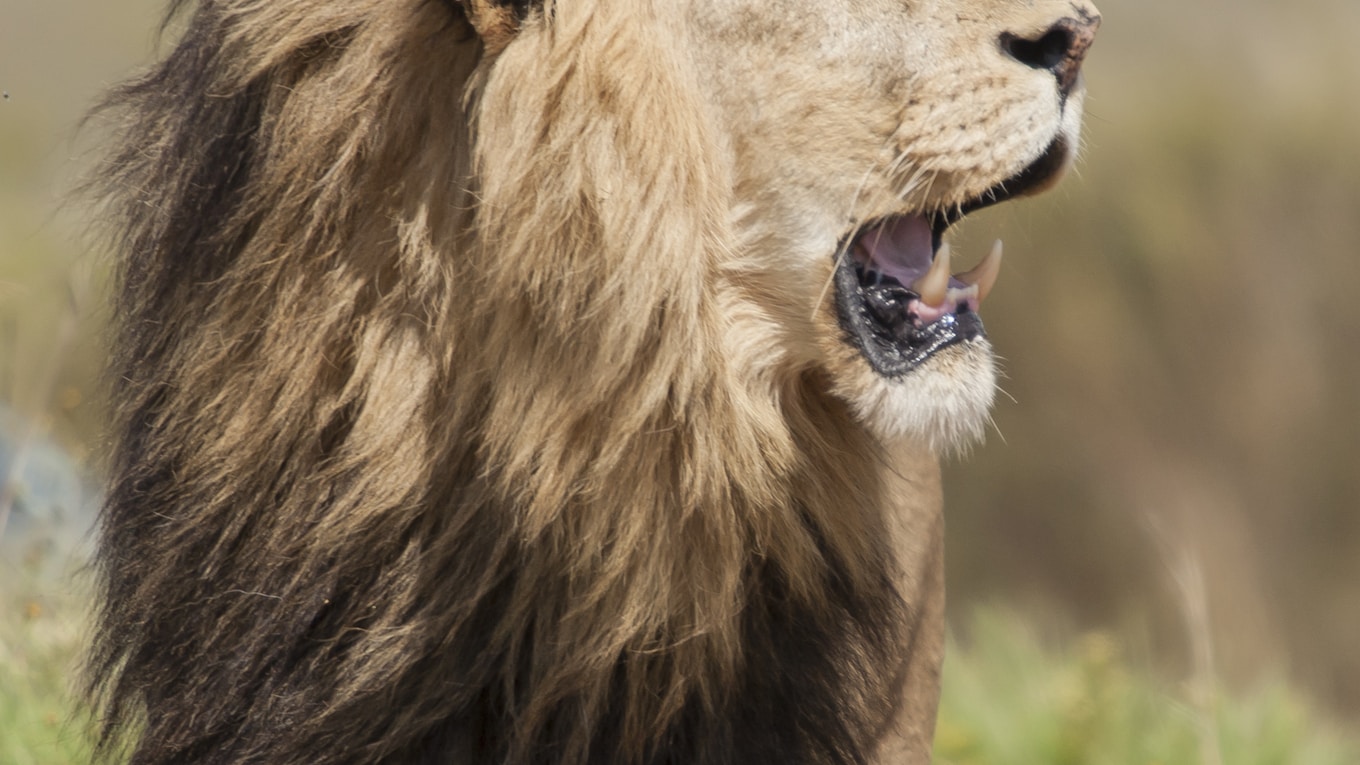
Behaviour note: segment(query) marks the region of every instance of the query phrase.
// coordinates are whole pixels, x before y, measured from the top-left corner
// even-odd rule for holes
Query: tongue
[[[938,253],[934,251],[934,238],[930,222],[922,215],[906,215],[887,219],[864,231],[855,241],[852,250],[856,262],[863,270],[866,288],[876,288],[886,280],[894,281],[916,295],[905,306],[908,317],[918,326],[930,324],[963,308],[975,312],[996,281],[1001,257],[1001,242],[996,242],[990,254],[972,270],[956,275],[950,274],[950,258],[947,244],[942,244]]]
[[[904,286],[909,286],[929,269],[933,255],[933,234],[929,221],[922,215],[911,215],[890,218],[863,233],[858,239],[855,249],[856,258],[868,268],[895,279]]]

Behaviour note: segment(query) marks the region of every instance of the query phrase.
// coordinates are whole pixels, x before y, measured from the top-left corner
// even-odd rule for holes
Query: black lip
[[[852,258],[843,257],[835,272],[836,300],[839,322],[851,345],[858,349],[875,371],[884,377],[895,378],[904,375],[919,366],[936,353],[950,346],[986,336],[981,319],[976,313],[963,308],[956,314],[948,315],[925,327],[915,327],[905,316],[903,311],[892,309],[920,296],[895,282],[865,287]],[[875,311],[876,306],[887,306],[889,310]]]
[[[857,348],[876,372],[884,377],[896,378],[908,373],[947,347],[985,337],[985,329],[979,315],[965,307],[924,327],[918,327],[906,318],[905,305],[920,295],[891,280],[881,284],[865,285],[854,259],[847,255],[857,233],[850,236],[837,251],[841,254],[835,273],[836,301],[839,322],[850,344]],[[992,187],[978,197],[948,211],[931,215],[933,247],[937,251],[948,228],[969,213],[1040,190],[1060,174],[1069,154],[1069,146],[1062,136],[1052,142],[1042,155],[1018,174]]]

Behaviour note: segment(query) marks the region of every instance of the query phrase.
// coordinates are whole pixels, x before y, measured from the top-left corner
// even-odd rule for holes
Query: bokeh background
[[[1360,1],[1341,0],[1103,0],[1105,23],[1086,70],[1090,92],[1083,161],[1055,192],[969,217],[954,250],[974,259],[998,236],[1007,242],[1007,263],[984,315],[1007,372],[988,443],[947,467],[950,608],[961,640],[967,642],[977,604],[1006,604],[1040,635],[1114,634],[1133,663],[1174,685],[1205,675],[1242,694],[1266,680],[1291,684],[1315,716],[1343,728],[1360,726],[1360,299]],[[27,661],[5,638],[52,609],[70,608],[69,579],[59,574],[80,560],[81,537],[97,495],[101,412],[98,381],[106,266],[81,240],[88,214],[65,199],[100,139],[97,124],[77,133],[79,118],[101,91],[153,57],[159,0],[0,0],[0,398],[0,518],[0,649],[0,667]],[[79,615],[55,622],[40,644],[75,641]]]
[[[1208,615],[1195,629],[1210,629],[1217,667],[1226,678],[1247,684],[1270,672],[1285,672],[1339,712],[1360,721],[1360,300],[1360,4],[1352,0],[1104,0],[1105,24],[1089,59],[1086,149],[1077,176],[1046,197],[969,221],[964,251],[982,252],[987,236],[1006,238],[1009,261],[984,317],[1008,370],[992,439],[948,475],[950,582],[955,601],[999,597],[1087,624],[1139,625],[1156,655],[1181,660],[1190,654],[1184,621],[1186,560],[1202,574]]]

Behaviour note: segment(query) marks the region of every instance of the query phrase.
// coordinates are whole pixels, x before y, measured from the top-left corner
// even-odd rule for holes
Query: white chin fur
[[[984,338],[945,349],[920,367],[898,379],[888,379],[871,372],[864,376],[860,388],[850,399],[856,415],[879,439],[890,442],[905,438],[924,443],[937,453],[956,453],[982,440],[996,390],[997,370],[990,344]]]

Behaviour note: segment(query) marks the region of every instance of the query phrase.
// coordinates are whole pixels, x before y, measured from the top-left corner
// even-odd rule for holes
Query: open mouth
[[[967,273],[951,274],[949,245],[942,240],[946,231],[968,213],[1046,188],[1062,174],[1070,151],[1065,140],[1059,137],[1033,164],[972,200],[946,211],[903,214],[873,221],[852,234],[837,267],[835,277],[838,318],[850,341],[881,376],[896,377],[906,374],[946,348],[985,337],[985,331],[977,310],[996,281],[1001,258],[1001,244],[998,240],[988,256]]]

